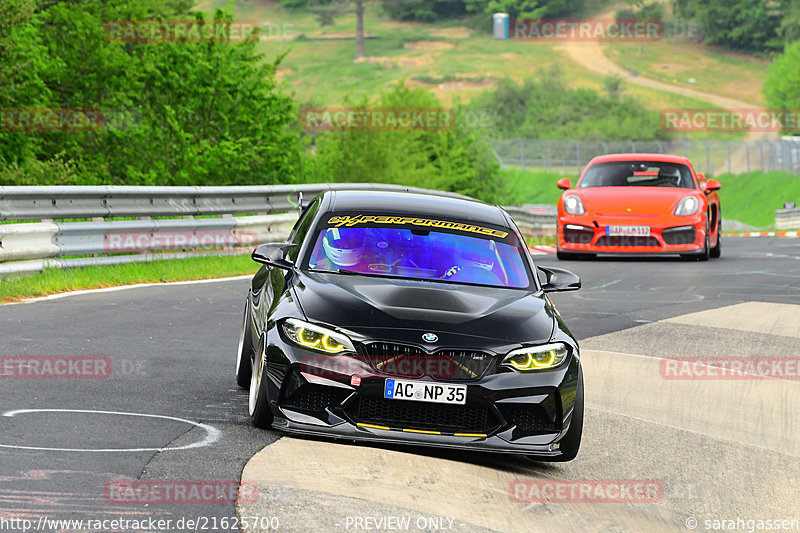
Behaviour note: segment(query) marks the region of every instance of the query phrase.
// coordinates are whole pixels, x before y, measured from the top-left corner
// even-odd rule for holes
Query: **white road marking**
[[[182,446],[166,448],[155,448],[151,447],[139,448],[120,448],[98,449],[41,447],[0,444],[0,448],[43,451],[78,452],[113,452],[176,451],[202,447],[210,445],[218,441],[221,433],[217,428],[209,425],[181,418],[163,415],[96,410],[62,409],[21,409],[4,412],[1,416],[12,417],[23,414],[45,412],[76,413],[81,413],[115,415],[162,419],[180,422],[194,426],[204,430],[207,434],[202,441]]]

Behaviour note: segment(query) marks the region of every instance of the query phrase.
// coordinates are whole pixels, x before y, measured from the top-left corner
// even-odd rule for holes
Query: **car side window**
[[[300,248],[307,234],[319,208],[319,200],[315,200],[312,204],[307,207],[302,213],[298,221],[292,229],[288,241],[298,245],[288,251],[287,256],[292,262],[296,262]]]

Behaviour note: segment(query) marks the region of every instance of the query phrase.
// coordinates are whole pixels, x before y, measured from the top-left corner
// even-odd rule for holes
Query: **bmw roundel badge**
[[[422,335],[423,340],[429,343],[433,343],[437,341],[438,340],[438,336],[436,334],[432,333],[429,332]]]

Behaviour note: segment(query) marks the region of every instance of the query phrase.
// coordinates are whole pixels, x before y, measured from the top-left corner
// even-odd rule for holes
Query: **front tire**
[[[238,344],[236,366],[236,381],[239,387],[244,389],[248,389],[250,384],[252,371],[252,362],[253,354],[250,327],[250,304],[248,299],[246,304],[239,342]]]
[[[251,377],[249,393],[249,413],[254,426],[263,429],[269,429],[273,421],[274,417],[270,408],[267,390],[267,381],[265,373],[266,362],[265,353],[266,335],[263,335],[259,342],[256,352]]]
[[[569,428],[560,442],[560,447],[561,455],[554,457],[549,457],[529,456],[532,460],[551,462],[567,462],[573,460],[577,456],[580,446],[582,435],[584,408],[584,395],[583,374],[581,369],[579,373],[578,387],[576,393],[574,412],[570,424]]]

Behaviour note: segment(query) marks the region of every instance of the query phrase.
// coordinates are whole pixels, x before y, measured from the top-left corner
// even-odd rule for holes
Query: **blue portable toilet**
[[[509,39],[509,15],[505,13],[495,13],[493,16],[493,39]]]

